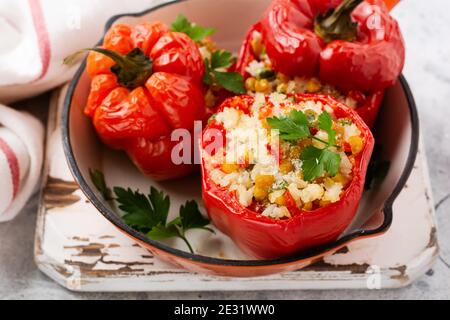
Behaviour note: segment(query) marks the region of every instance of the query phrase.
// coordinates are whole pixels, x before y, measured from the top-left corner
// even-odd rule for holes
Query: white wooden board
[[[394,221],[390,230],[381,237],[357,241],[339,252],[308,268],[294,272],[257,278],[237,279],[216,277],[190,273],[163,263],[118,231],[89,203],[74,180],[65,161],[62,145],[60,125],[61,111],[64,90],[56,93],[52,99],[48,125],[44,189],[38,219],[35,246],[35,259],[40,270],[68,289],[78,291],[116,292],[133,291],[157,292],[162,291],[213,291],[322,289],[355,288],[396,288],[408,285],[429,270],[438,256],[438,248],[434,212],[426,162],[423,153],[419,151],[417,162],[408,183],[394,205]]]

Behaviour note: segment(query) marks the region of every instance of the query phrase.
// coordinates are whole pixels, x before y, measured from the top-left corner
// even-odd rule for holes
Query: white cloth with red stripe
[[[62,64],[64,58],[81,49],[95,45],[103,34],[105,23],[114,15],[123,13],[138,12],[149,8],[153,5],[166,1],[160,0],[131,0],[121,1],[99,0],[66,0],[62,1],[48,0],[0,0],[0,102],[5,103],[32,96],[60,85],[70,80],[75,71],[74,67],[70,68]]]
[[[71,79],[77,67],[68,67],[61,64],[64,58],[81,49],[94,46],[101,37],[107,20],[117,14],[141,11],[166,0],[133,0],[121,1],[99,0],[66,0],[62,1],[48,0],[0,0],[0,103],[5,104],[37,95],[63,84]],[[0,222],[12,219],[20,210],[33,192],[41,174],[44,130],[41,123],[29,115],[18,112],[0,104]]]
[[[32,194],[39,179],[42,165],[44,132],[43,126],[40,121],[28,114],[11,109],[0,104],[0,194],[0,222],[7,221],[15,217]]]

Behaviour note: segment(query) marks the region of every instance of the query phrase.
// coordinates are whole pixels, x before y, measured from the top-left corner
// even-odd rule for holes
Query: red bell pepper
[[[298,102],[309,101],[321,102],[325,105],[329,105],[334,111],[336,118],[350,118],[360,131],[364,142],[361,152],[354,157],[352,180],[341,196],[339,201],[312,211],[304,211],[296,207],[292,200],[287,199],[287,206],[293,218],[278,220],[263,216],[258,213],[257,205],[246,208],[241,205],[234,193],[215,184],[210,175],[204,157],[202,165],[202,183],[204,204],[213,223],[223,232],[232,238],[237,245],[244,251],[257,258],[270,259],[287,256],[308,248],[333,241],[339,237],[352,221],[357,211],[364,187],[366,171],[374,148],[374,139],[369,128],[354,110],[328,96],[318,95],[305,95],[299,94],[294,96]],[[243,111],[248,110],[253,103],[253,98],[247,97],[235,97],[224,102],[218,112],[226,108],[237,108]],[[226,135],[225,129],[213,121],[204,131],[202,148],[205,152],[209,152],[208,145],[217,138],[209,129],[219,129],[219,135]]]
[[[387,8],[382,0],[357,0],[331,1],[319,0],[309,1],[287,0],[275,0],[267,10],[261,22],[262,30],[266,43],[267,51],[276,69],[288,75],[313,75],[318,69],[321,80],[336,86],[343,91],[357,90],[364,92],[373,92],[384,89],[394,84],[403,68],[405,57],[405,51],[403,38],[397,22],[390,16]],[[327,9],[335,9],[324,14]]]
[[[274,0],[260,22],[251,27],[243,44],[237,66],[238,72],[248,77],[245,69],[255,58],[251,45],[252,36],[254,31],[262,33],[263,43],[275,71],[291,76],[309,77],[316,76],[324,83],[335,86],[345,94],[357,92],[368,98],[359,101],[358,111],[369,126],[373,125],[381,103],[384,89],[394,84],[403,69],[405,54],[404,42],[397,22],[389,15],[389,11],[381,0],[312,0],[308,1],[290,0]]]
[[[86,115],[92,117],[95,128],[102,141],[112,148],[125,151],[143,173],[157,180],[166,180],[183,176],[191,172],[195,167],[189,164],[175,165],[171,159],[171,153],[175,143],[171,141],[171,132],[175,129],[186,129],[192,132],[195,120],[204,120],[208,113],[205,105],[202,80],[205,70],[203,59],[195,42],[184,33],[170,32],[166,26],[160,23],[143,23],[134,27],[123,24],[112,27],[106,35],[102,48],[93,49],[88,58],[87,71],[92,80],[91,90],[85,110]]]

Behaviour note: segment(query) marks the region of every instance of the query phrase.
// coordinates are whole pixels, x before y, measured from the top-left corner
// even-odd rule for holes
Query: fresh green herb
[[[341,126],[349,126],[353,124],[353,121],[351,119],[347,118],[341,118],[343,119],[339,119],[338,121]]]
[[[310,138],[325,144],[326,145],[338,148],[340,146],[335,145],[336,139],[336,133],[332,128],[332,120],[330,115],[326,112],[322,113],[318,120],[319,124],[319,128],[328,133],[329,137],[329,141],[325,141],[316,137],[311,134],[310,128],[315,127],[314,119],[300,111],[294,110],[286,117],[275,117],[267,119],[268,124],[274,129],[279,130],[280,134],[280,138],[286,141],[295,141],[307,138]]]
[[[333,125],[331,115],[324,111],[318,118],[318,128],[328,133],[328,142],[316,137],[312,134],[310,129],[316,127],[315,119],[310,118],[304,113],[300,111],[294,110],[287,117],[277,118],[279,117],[268,118],[266,122],[274,129],[279,130],[280,134],[280,138],[286,141],[292,142],[308,138],[321,142],[325,145],[325,149],[320,149],[313,146],[309,146],[303,150],[301,155],[302,165],[305,180],[310,181],[321,176],[326,172],[331,176],[335,176],[339,170],[341,162],[341,156],[337,153],[330,150],[330,147],[340,148],[336,144],[336,131],[332,129]]]
[[[91,170],[91,178],[94,184],[97,188],[107,200],[114,200],[118,203],[118,208],[126,214],[123,216],[124,222],[139,232],[146,234],[151,239],[157,241],[177,237],[183,240],[191,252],[193,253],[192,247],[186,237],[186,231],[193,229],[201,229],[211,232],[215,231],[206,227],[211,222],[203,217],[195,201],[187,201],[185,205],[181,206],[178,217],[171,221],[167,222],[171,204],[169,196],[153,187],[150,189],[150,193],[146,195],[138,191],[134,191],[129,188],[125,189],[120,187],[113,188],[115,198],[111,198],[111,191],[106,184],[103,173],[97,170]]]
[[[228,91],[229,91],[236,94],[241,94],[245,93],[243,78],[239,73],[235,72],[220,72],[214,71],[213,73],[218,84]]]
[[[208,125],[209,125],[216,119],[217,115],[218,114],[213,114],[208,120]]]
[[[213,85],[221,87],[233,93],[237,94],[241,94],[245,93],[244,81],[243,76],[236,72],[227,72],[222,70],[230,67],[235,61],[231,53],[223,50],[218,50],[213,52],[211,56],[211,60],[206,59],[204,60],[205,68],[205,74],[203,78],[204,83],[209,86],[213,86]]]
[[[235,61],[233,57],[232,53],[224,50],[217,50],[211,54],[211,63],[210,65],[213,70],[215,69],[226,68],[230,67]]]
[[[309,122],[306,115],[302,111],[292,110],[288,117],[275,117],[267,119],[268,124],[274,129],[279,130],[280,134],[280,138],[286,141],[295,141],[310,137],[311,135],[309,126]]]
[[[319,149],[313,146],[307,146],[303,151],[301,155],[301,159],[303,163],[302,168],[304,176],[305,181],[310,181],[315,178],[320,177],[326,172],[331,176],[336,176],[339,170],[341,162],[341,156],[338,154],[333,152],[328,149]]]
[[[183,230],[198,229],[208,230],[206,231],[214,232],[213,230],[205,227],[211,222],[209,220],[203,217],[198,207],[197,201],[187,201],[185,205],[181,206],[180,211],[179,219],[174,220],[176,225],[181,225]]]
[[[184,15],[180,14],[172,24],[172,31],[184,33],[190,37],[193,41],[200,42],[205,38],[215,33],[217,29],[211,28],[205,28],[197,25],[189,21]]]
[[[333,146],[336,142],[336,131],[332,129],[333,125],[332,119],[329,113],[325,112],[324,112],[319,116],[318,120],[319,124],[319,128],[324,131],[328,134],[328,143]]]
[[[258,79],[266,79],[271,80],[275,79],[276,75],[275,71],[274,71],[270,69],[265,69],[261,71],[258,76]]]
[[[89,172],[91,180],[94,185],[97,189],[102,195],[103,198],[108,201],[112,200],[112,194],[111,189],[108,188],[105,181],[104,175],[101,171],[97,170],[90,170]]]
[[[166,225],[168,215],[170,206],[170,199],[161,192],[152,187],[148,196],[143,194],[138,191],[134,191],[129,188],[127,189],[115,187],[113,193],[117,196],[116,200],[119,205],[119,209],[126,213],[123,217],[124,220],[127,224],[143,233],[149,232],[154,227],[160,224]]]
[[[187,230],[200,229],[215,233],[212,229],[205,227],[210,224],[209,220],[203,217],[198,207],[198,204],[194,201],[188,201],[185,205],[181,206],[179,216],[170,222],[169,223],[161,222],[151,229],[147,234],[148,237],[154,240],[161,240],[174,237],[177,237],[183,240],[186,244],[191,252],[193,253],[192,247],[187,239],[185,234]]]
[[[366,177],[365,186],[366,191],[371,189],[377,184],[384,180],[389,172],[391,163],[382,159],[382,148],[380,145],[376,145],[370,162],[368,166]]]
[[[271,192],[280,190],[284,190],[288,188],[289,184],[285,181],[282,181],[272,186],[271,191]]]
[[[158,241],[164,240],[170,238],[181,237],[178,230],[175,225],[169,225],[165,226],[161,224],[159,224],[151,229],[147,234],[148,237],[153,240]],[[187,240],[183,239],[191,252],[193,252],[193,250],[191,246]]]

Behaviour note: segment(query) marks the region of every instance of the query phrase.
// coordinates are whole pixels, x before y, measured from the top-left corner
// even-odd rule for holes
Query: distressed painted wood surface
[[[104,292],[127,291],[162,291],[273,290],[363,288],[395,288],[405,286],[419,277],[432,266],[438,255],[438,248],[432,198],[425,159],[421,151],[409,182],[394,205],[394,222],[391,229],[384,235],[377,238],[357,241],[335,254],[324,258],[321,262],[300,271],[258,278],[238,279],[222,278],[189,273],[161,262],[118,231],[89,203],[73,179],[65,161],[62,146],[60,124],[61,99],[65,90],[55,94],[52,100],[48,125],[47,156],[45,170],[44,189],[38,219],[35,246],[35,259],[38,266],[43,272],[68,289],[78,291],[100,291]]]

